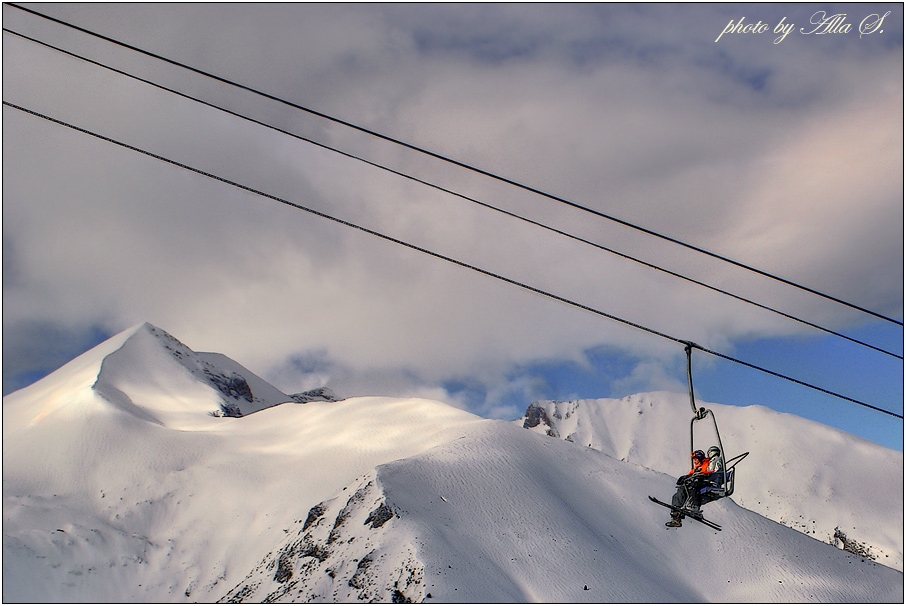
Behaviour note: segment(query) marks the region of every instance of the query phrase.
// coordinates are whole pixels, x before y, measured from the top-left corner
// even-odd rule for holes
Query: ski
[[[661,501],[651,496],[648,497],[651,501],[675,511],[679,512],[697,521],[718,531],[722,530],[721,526],[704,518],[701,514],[694,513],[687,509],[679,508]]]

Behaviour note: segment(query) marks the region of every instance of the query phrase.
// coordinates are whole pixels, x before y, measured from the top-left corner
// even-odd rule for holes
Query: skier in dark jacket
[[[713,472],[709,470],[709,460],[703,451],[697,450],[692,453],[692,469],[685,475],[677,478],[677,490],[672,500],[672,506],[680,508],[685,507],[697,510],[700,506],[700,494],[701,488],[709,484],[709,474]],[[671,520],[665,524],[669,527],[681,527],[684,514],[677,511],[671,511]]]

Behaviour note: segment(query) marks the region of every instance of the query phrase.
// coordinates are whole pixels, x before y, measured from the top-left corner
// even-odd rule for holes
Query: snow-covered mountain
[[[760,406],[739,407],[699,402],[698,406],[710,409],[717,421],[727,458],[749,451],[750,455],[739,464],[733,500],[741,506],[825,542],[842,546],[892,568],[903,571],[903,454],[836,429]],[[532,403],[521,423],[528,429],[602,451],[613,457],[677,476],[688,472],[692,413],[687,395],[668,393],[639,394],[620,400],[609,399]],[[705,450],[717,441],[711,416],[695,424],[695,447]]]
[[[223,355],[197,354],[160,330],[146,324],[113,337],[35,384],[3,399],[3,601],[51,602],[300,601],[591,601],[773,601],[902,602],[903,572],[877,563],[903,553],[873,538],[874,562],[776,523],[741,502],[758,498],[759,485],[740,473],[736,497],[707,505],[707,514],[725,526],[721,533],[690,521],[680,529],[665,529],[667,511],[647,501],[648,493],[668,498],[683,461],[657,462],[669,435],[663,418],[643,432],[638,420],[597,414],[571,430],[574,444],[545,434],[569,430],[567,425],[528,432],[518,423],[487,420],[439,402],[418,399],[354,398],[338,401],[328,393],[315,402],[285,395]],[[829,497],[857,487],[833,485],[837,477],[826,473],[822,438],[831,429],[800,420],[799,441],[818,445],[794,468],[766,456],[759,464],[765,473],[784,474],[812,498],[822,486],[830,487],[824,513],[847,524],[852,501]],[[790,421],[766,413],[745,418],[759,439],[747,443],[728,428],[738,423],[715,405],[727,448],[765,449]],[[655,393],[639,400],[667,409],[673,396]],[[900,517],[880,521],[902,535],[902,496],[898,494]],[[902,454],[896,479],[902,488]]]
[[[184,422],[193,423],[205,414],[238,417],[292,399],[227,357],[220,354],[196,353],[164,331],[146,323],[115,336],[69,363],[48,377],[20,391],[4,400],[5,422],[19,414],[35,417],[29,423],[40,418],[71,412],[73,408],[64,406],[77,400],[84,406],[113,407],[160,425],[175,426]]]

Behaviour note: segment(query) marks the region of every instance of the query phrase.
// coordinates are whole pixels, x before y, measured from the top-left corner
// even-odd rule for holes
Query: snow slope
[[[242,416],[292,399],[224,355],[196,353],[163,330],[146,323],[127,330],[100,344],[36,383],[4,398],[4,421],[32,424],[48,416],[67,415],[113,407],[152,422],[170,426],[194,422],[206,414],[220,416]]]
[[[737,469],[737,482],[732,499],[741,506],[828,543],[842,546],[839,532],[877,562],[903,571],[903,454],[821,424],[759,406],[739,407],[697,402],[714,412],[727,456],[751,452]],[[687,395],[668,393],[639,394],[620,400],[608,399],[533,403],[522,421],[523,426],[602,451],[611,456],[675,476],[688,472],[691,411]],[[716,441],[711,417],[695,424],[696,448],[706,449]],[[660,499],[665,500],[669,493],[662,493]]]
[[[167,347],[169,339],[149,339],[149,327],[139,327],[112,338],[36,384],[4,398],[3,451],[3,601],[55,602],[60,601],[214,601],[245,575],[302,512],[381,463],[420,452],[458,434],[460,427],[480,420],[476,416],[432,401],[356,398],[338,402],[286,403],[238,418],[212,416],[222,397],[211,388],[190,383],[199,376],[186,369]],[[103,398],[91,385],[107,381],[129,397]]]
[[[668,511],[647,501],[649,491],[673,491],[673,477],[611,458],[605,454],[521,430],[508,422],[486,421],[470,428],[469,434],[421,454],[386,464],[313,510],[289,530],[287,535],[223,601],[416,601],[439,602],[825,602],[902,601],[903,574],[815,540],[729,502],[714,503],[713,513],[727,525],[721,533],[689,520],[680,530],[665,529]]]
[[[197,354],[160,330],[145,324],[110,339],[39,382],[3,399],[3,600],[25,602],[211,602],[217,600],[542,601],[903,601],[903,573],[814,540],[727,501],[707,506],[725,528],[721,534],[690,521],[681,530],[666,530],[667,510],[647,502],[647,493],[670,496],[674,473],[668,475],[505,422],[484,420],[443,403],[419,399],[353,398],[337,402],[277,402],[285,396],[234,362],[213,354]],[[719,576],[705,580],[689,562],[689,553],[718,562]],[[656,452],[642,442],[628,446],[629,451]],[[758,432],[772,432],[772,417],[765,416]]]

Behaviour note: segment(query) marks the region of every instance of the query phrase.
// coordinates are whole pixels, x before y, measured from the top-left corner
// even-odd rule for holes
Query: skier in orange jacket
[[[677,478],[677,490],[672,500],[672,506],[680,508],[685,507],[697,511],[700,507],[700,494],[701,488],[709,483],[709,474],[714,473],[709,468],[710,461],[703,451],[697,450],[692,453],[692,469],[685,475]],[[684,514],[678,511],[671,511],[671,520],[665,524],[669,527],[681,527]]]

